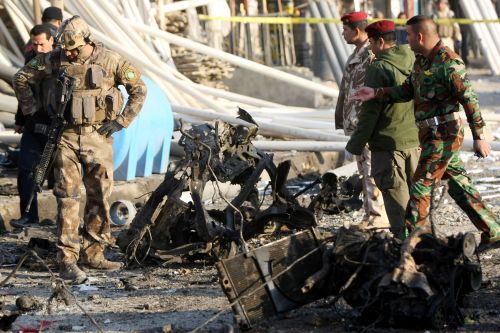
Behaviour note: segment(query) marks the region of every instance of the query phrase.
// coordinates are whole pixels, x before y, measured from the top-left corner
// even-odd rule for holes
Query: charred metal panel
[[[242,329],[247,329],[259,322],[283,312],[285,312],[325,296],[316,290],[306,294],[301,292],[304,282],[308,277],[322,268],[322,252],[319,247],[321,239],[314,229],[309,229],[251,251],[216,263],[223,289],[231,303],[237,300],[233,308],[235,320]],[[289,271],[283,272],[292,265]],[[303,256],[303,260],[296,261]]]

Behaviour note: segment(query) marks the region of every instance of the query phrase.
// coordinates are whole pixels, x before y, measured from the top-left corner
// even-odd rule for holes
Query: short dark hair
[[[39,25],[35,25],[30,31],[30,35],[37,36],[45,32],[47,40],[49,40],[52,35],[50,26],[47,24],[37,24]]]
[[[409,19],[406,23],[406,25],[411,26],[415,25],[420,24],[429,20],[433,20],[429,17],[424,15],[416,15]]]
[[[383,38],[385,42],[389,42],[389,43],[398,41],[397,40],[396,36],[396,32],[395,31],[391,31],[383,34],[380,34],[376,36],[373,37],[374,40],[377,41],[381,38]]]
[[[43,12],[42,17],[42,21],[44,22],[48,22],[52,20],[57,20],[61,21],[63,20],[63,16],[62,11],[60,8],[56,7],[47,7]]]
[[[428,34],[437,34],[437,26],[433,19],[431,17],[423,15],[418,15],[411,18],[407,21],[406,25],[412,27],[413,31],[417,31],[421,33]]]

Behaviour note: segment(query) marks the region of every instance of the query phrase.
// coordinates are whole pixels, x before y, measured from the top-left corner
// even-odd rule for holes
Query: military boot
[[[87,278],[86,274],[79,268],[77,264],[73,262],[71,263],[66,263],[62,262],[60,266],[60,277],[65,280],[70,280],[77,284],[80,284],[84,282]]]
[[[81,253],[81,262],[87,267],[92,269],[96,269],[110,271],[114,271],[119,270],[123,268],[124,264],[120,262],[115,262],[107,260],[104,256],[104,246],[97,242],[90,242],[84,238],[84,247]]]
[[[102,270],[111,271],[116,271],[121,269],[125,266],[122,262],[118,262],[110,261],[103,257],[96,260],[89,260],[85,263],[89,268]]]
[[[484,231],[481,235],[481,241],[478,247],[478,251],[481,252],[488,250],[492,248],[496,248],[500,247],[500,225],[499,227],[497,223],[496,225],[489,225],[490,229],[489,233],[484,233]]]

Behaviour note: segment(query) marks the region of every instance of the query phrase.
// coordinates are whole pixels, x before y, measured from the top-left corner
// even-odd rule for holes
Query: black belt
[[[440,116],[436,116],[431,118],[423,119],[425,120],[416,121],[416,125],[420,128],[435,127],[439,125],[440,124],[460,119],[460,116],[458,112],[453,112],[448,114]]]

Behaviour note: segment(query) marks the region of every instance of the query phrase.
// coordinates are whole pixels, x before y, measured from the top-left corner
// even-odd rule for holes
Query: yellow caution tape
[[[294,17],[280,17],[258,16],[231,16],[233,17],[218,16],[198,15],[199,19],[205,21],[225,21],[241,23],[279,24],[319,24],[338,23],[342,23],[339,18],[316,18]],[[454,19],[435,19],[434,21],[438,24],[450,24],[455,23],[467,25],[469,24],[484,23],[500,23],[500,19],[484,19],[480,20],[460,18]],[[390,19],[398,25],[402,25],[406,24],[407,19]],[[368,22],[373,22],[379,19],[369,19]]]

